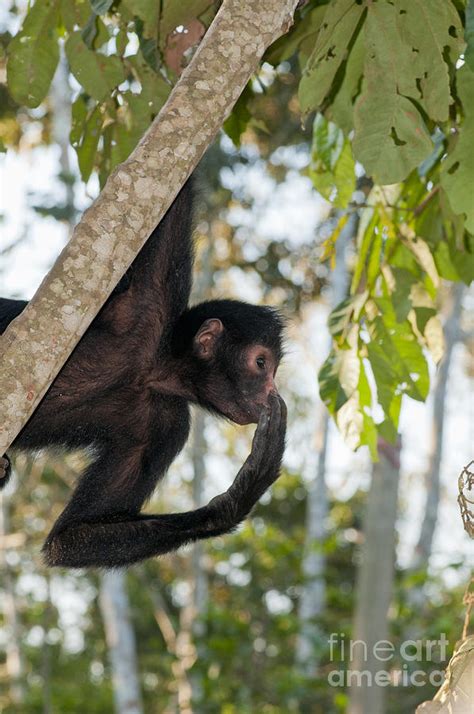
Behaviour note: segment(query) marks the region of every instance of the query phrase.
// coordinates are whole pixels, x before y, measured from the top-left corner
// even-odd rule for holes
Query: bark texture
[[[0,455],[6,450],[31,415],[49,386],[110,293],[167,210],[186,178],[192,171],[227,117],[267,47],[289,29],[298,0],[261,0],[257,3],[234,0],[224,0],[214,21],[193,58],[160,113],[129,158],[113,172],[97,200],[84,214],[73,235],[27,308],[8,328],[1,341],[0,412]]]

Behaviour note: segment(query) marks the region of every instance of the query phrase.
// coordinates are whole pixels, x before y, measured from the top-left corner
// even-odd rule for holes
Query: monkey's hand
[[[261,414],[253,440],[251,452],[229,489],[209,502],[208,507],[213,513],[213,520],[217,528],[221,527],[223,532],[236,526],[248,515],[255,504],[262,495],[278,478],[285,445],[286,423],[287,411],[285,403],[278,394],[270,394],[268,404]]]
[[[11,474],[11,464],[9,459],[6,454],[2,457],[0,457],[0,491],[4,488],[8,482]]]

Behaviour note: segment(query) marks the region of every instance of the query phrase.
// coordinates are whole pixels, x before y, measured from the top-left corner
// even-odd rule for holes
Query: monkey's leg
[[[9,481],[11,474],[11,464],[10,460],[6,454],[2,457],[0,457],[0,491],[6,486]]]
[[[45,561],[52,566],[81,567],[119,567],[172,551],[187,543],[232,531],[245,517],[262,494],[277,478],[284,446],[285,422],[286,412],[283,401],[275,397],[270,409],[262,415],[255,435],[251,453],[227,492],[215,498],[207,506],[185,513],[154,515],[141,515],[131,504],[129,494],[134,492],[133,479],[138,486],[141,474],[135,473],[123,492],[109,479],[107,488],[103,488],[104,480],[103,472],[101,493],[93,486],[88,497],[88,486],[93,472],[86,474],[65,510],[56,523],[44,546]],[[95,484],[99,480],[95,473]]]

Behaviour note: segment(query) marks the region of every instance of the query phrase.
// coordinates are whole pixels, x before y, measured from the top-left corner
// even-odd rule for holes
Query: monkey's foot
[[[11,463],[8,457],[5,455],[2,457],[0,457],[0,490],[4,488],[8,482],[11,474]]]

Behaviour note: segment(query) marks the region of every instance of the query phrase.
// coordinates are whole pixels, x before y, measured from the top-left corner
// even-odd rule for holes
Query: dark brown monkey
[[[273,382],[281,357],[282,320],[275,310],[236,301],[216,300],[188,307],[192,275],[192,189],[188,181],[51,386],[44,399],[11,447],[28,450],[57,444],[69,448],[93,447],[96,458],[82,475],[72,497],[47,538],[43,551],[48,565],[118,567],[173,550],[186,543],[231,531],[247,516],[258,499],[278,477],[284,448],[287,410]],[[148,515],[139,512],[188,438],[190,423],[189,402],[240,424],[258,423],[250,454],[228,490],[197,510],[185,513]],[[26,306],[23,301],[1,299],[0,304],[0,334]],[[7,482],[10,471],[8,457],[0,460],[0,488]]]

